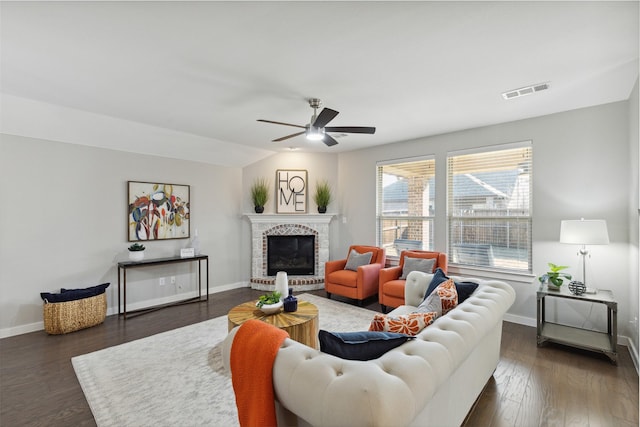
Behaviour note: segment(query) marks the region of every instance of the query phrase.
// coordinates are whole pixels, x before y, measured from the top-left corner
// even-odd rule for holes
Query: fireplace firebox
[[[290,275],[315,275],[315,235],[275,235],[273,236],[267,236],[267,276],[275,276],[278,271],[283,271]]]

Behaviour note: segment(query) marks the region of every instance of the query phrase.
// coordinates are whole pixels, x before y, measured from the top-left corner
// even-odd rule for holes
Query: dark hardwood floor
[[[504,322],[501,357],[497,370],[465,422],[465,426],[622,426],[638,426],[638,377],[626,347],[619,347],[620,359],[618,366],[611,365],[604,356],[554,345],[537,348],[535,328]],[[95,426],[94,420],[71,365],[72,357],[152,335],[226,314],[231,307],[257,297],[264,292],[243,288],[210,295],[209,302],[166,308],[124,321],[116,316],[108,316],[104,323],[95,327],[65,335],[50,336],[40,331],[0,340],[0,426]],[[369,299],[364,306],[369,309],[379,311],[377,300]],[[324,291],[313,291],[316,295],[325,296]]]

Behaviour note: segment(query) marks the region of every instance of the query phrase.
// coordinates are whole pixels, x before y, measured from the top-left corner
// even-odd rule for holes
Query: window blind
[[[447,157],[447,206],[448,228],[448,255],[451,263],[520,271],[531,271],[532,148],[531,141],[511,146],[501,147],[467,153],[449,153]]]
[[[433,222],[435,194],[435,160],[432,156],[413,159],[377,163],[377,235],[378,245],[384,247],[388,257],[399,256],[402,250],[411,249],[431,250],[433,246]]]

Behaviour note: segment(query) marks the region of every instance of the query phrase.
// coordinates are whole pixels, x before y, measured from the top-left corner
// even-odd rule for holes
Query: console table
[[[127,320],[127,315],[135,313],[141,314],[165,307],[196,302],[208,301],[209,291],[209,259],[207,255],[198,255],[191,257],[170,257],[151,259],[147,259],[140,261],[124,261],[118,263],[118,314],[123,316]],[[198,296],[182,300],[127,312],[126,292],[127,288],[127,269],[148,267],[178,263],[184,263],[187,262],[198,262]],[[206,261],[206,292],[203,298],[202,294],[202,261]],[[121,277],[122,275],[123,302],[122,311],[121,308]]]
[[[613,363],[617,365],[617,303],[611,291],[605,290],[599,290],[594,294],[575,295],[564,289],[553,291],[548,290],[544,284],[537,290],[537,341],[538,347],[546,342],[553,342],[587,350],[601,352],[608,356]],[[545,300],[548,296],[567,299],[573,301],[579,301],[604,304],[607,308],[607,333],[563,325],[546,321],[545,314]]]

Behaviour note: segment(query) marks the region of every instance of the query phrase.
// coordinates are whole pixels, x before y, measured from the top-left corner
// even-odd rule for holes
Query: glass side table
[[[547,342],[553,342],[586,350],[604,353],[610,359],[612,363],[617,364],[617,303],[611,291],[605,290],[599,290],[594,294],[573,295],[565,286],[558,291],[548,290],[544,284],[539,287],[537,294],[537,345],[540,346]],[[546,321],[545,313],[546,297],[561,298],[574,301],[605,304],[607,308],[607,332],[600,332]]]

